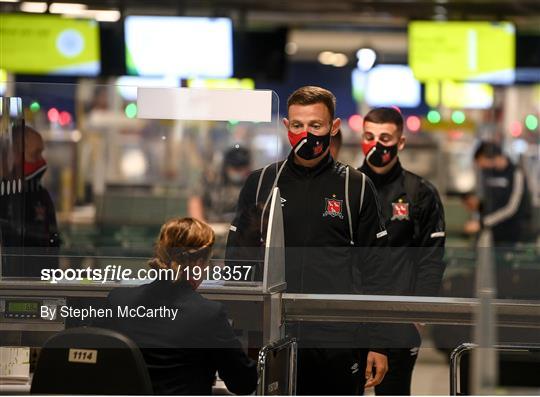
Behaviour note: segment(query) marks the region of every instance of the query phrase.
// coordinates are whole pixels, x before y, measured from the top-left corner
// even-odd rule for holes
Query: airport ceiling
[[[389,26],[404,27],[409,19],[444,19],[511,20],[517,23],[538,22],[540,17],[540,0],[69,0],[54,0],[58,2],[73,2],[87,4],[89,8],[117,8],[128,14],[194,15],[223,15],[236,17],[249,23],[265,22],[275,24],[279,23],[295,27],[317,24],[356,24],[361,23],[376,26]]]
[[[406,16],[410,18],[430,18],[434,13],[434,7],[440,5],[446,7],[450,13],[465,15],[470,14],[499,16],[504,15],[529,15],[533,13],[540,14],[540,0],[534,0],[389,0],[189,0],[185,1],[163,0],[154,0],[150,3],[166,7],[180,5],[187,8],[234,9],[261,12],[278,12],[304,14],[309,13],[334,13],[338,14],[359,13],[384,13],[396,16]],[[125,2],[132,4],[150,4],[142,0]]]

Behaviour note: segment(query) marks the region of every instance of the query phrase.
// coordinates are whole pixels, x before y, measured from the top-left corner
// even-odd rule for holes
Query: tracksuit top
[[[364,162],[360,170],[368,175],[375,185],[380,201],[385,226],[388,231],[392,265],[391,274],[393,293],[397,295],[438,296],[445,265],[443,258],[445,242],[445,226],[444,209],[437,191],[430,182],[404,169],[398,161],[387,174],[377,174]]]
[[[264,249],[263,237],[266,233],[266,221],[268,216],[270,196],[274,186],[279,186],[284,223],[287,292],[308,293],[331,293],[348,294],[352,293],[379,294],[386,292],[389,287],[389,274],[385,271],[386,259],[387,233],[383,224],[376,192],[369,178],[360,172],[338,162],[328,155],[312,168],[303,167],[294,162],[294,152],[290,153],[286,161],[275,163],[254,172],[249,176],[240,194],[236,217],[232,223],[227,242],[227,259],[254,259],[263,252],[257,249]]]

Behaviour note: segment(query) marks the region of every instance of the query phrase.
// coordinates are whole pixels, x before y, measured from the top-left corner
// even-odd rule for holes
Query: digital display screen
[[[158,16],[128,16],[125,21],[126,62],[127,70],[130,75],[148,76],[174,76],[182,78],[230,78],[233,74],[233,45],[232,22],[230,18],[185,17]]]
[[[493,106],[494,98],[494,89],[491,85],[483,83],[468,83],[448,81],[444,81],[440,84],[437,82],[426,82],[426,103],[432,107],[443,106],[452,109],[488,109]]]
[[[408,66],[402,65],[381,65],[375,67],[368,72],[364,79],[357,78],[354,74],[363,74],[357,69],[353,72],[353,91],[357,91],[361,90],[365,96],[365,100],[368,105],[373,107],[382,106],[395,106],[407,108],[413,108],[419,106],[421,102],[421,87],[420,82],[415,79],[412,71]],[[364,86],[359,88],[357,82],[363,82]]]
[[[11,302],[7,302],[7,312],[24,313],[38,313],[39,306],[38,302],[13,301],[9,301]]]
[[[94,76],[100,73],[99,27],[96,20],[63,18],[55,15],[40,15],[2,14],[0,28],[1,43],[0,48],[0,67],[12,73],[69,75],[80,76]]]
[[[421,81],[448,79],[460,81],[473,81],[497,84],[508,84],[514,82],[516,61],[516,30],[514,25],[508,22],[439,21],[414,21],[409,24],[408,30],[409,52],[409,65],[412,69],[416,78]]]

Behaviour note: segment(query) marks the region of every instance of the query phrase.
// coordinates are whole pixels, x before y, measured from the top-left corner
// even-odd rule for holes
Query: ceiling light
[[[76,14],[80,13],[88,7],[84,4],[74,3],[52,3],[49,7],[49,12],[55,14]]]
[[[289,55],[293,55],[297,53],[298,49],[298,45],[294,42],[288,42],[285,47],[285,52]]]
[[[322,51],[318,56],[318,61],[322,64],[326,65],[330,65],[333,64],[334,60],[334,53],[330,51]]]
[[[115,22],[119,20],[121,16],[120,10],[99,10],[89,9],[87,10],[83,10],[80,15],[84,17],[95,19],[96,21],[103,22]]]
[[[20,9],[22,12],[35,13],[43,13],[47,11],[47,3],[45,2],[24,2],[20,4]]]
[[[342,67],[347,65],[348,63],[348,58],[345,54],[339,53],[333,55],[333,60],[332,65],[336,67]]]
[[[20,0],[0,0],[0,2],[9,3],[15,3],[19,1]]]
[[[376,59],[376,54],[374,50],[370,48],[361,48],[356,53],[358,60],[357,66],[361,71],[366,72],[372,68],[375,63]]]
[[[439,6],[441,5],[434,7],[435,14],[447,14],[447,9],[443,6]]]

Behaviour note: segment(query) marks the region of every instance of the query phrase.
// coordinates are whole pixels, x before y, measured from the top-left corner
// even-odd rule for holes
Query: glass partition
[[[250,91],[190,89],[174,87],[158,88],[95,84],[91,79],[76,85],[28,83],[7,84],[9,96],[2,97],[2,180],[1,184],[2,212],[2,278],[40,278],[42,269],[67,269],[102,268],[115,265],[137,269],[144,267],[153,254],[160,227],[170,218],[191,216],[208,222],[216,233],[212,262],[223,267],[226,240],[243,183],[251,172],[282,157],[283,147],[277,95],[270,91]],[[258,256],[250,259],[263,260]]]

